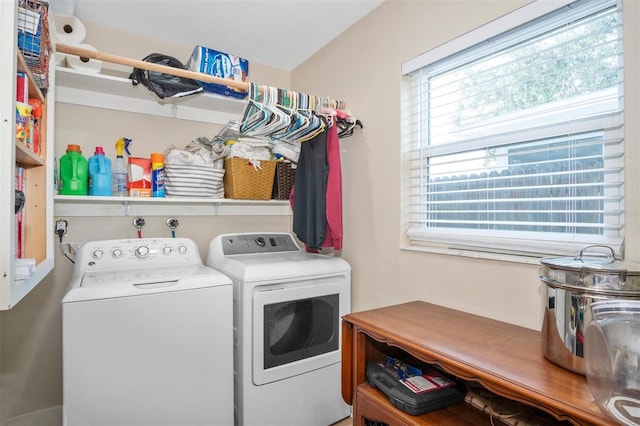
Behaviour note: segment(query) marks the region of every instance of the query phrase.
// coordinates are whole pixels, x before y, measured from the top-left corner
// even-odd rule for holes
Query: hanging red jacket
[[[321,247],[332,247],[336,250],[342,250],[343,230],[342,203],[342,180],[341,169],[340,146],[335,123],[329,129],[327,135],[326,147],[329,170],[327,181],[326,196],[326,216],[327,224],[324,242],[322,243]]]

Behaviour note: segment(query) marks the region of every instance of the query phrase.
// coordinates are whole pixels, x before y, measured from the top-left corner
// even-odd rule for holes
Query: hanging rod
[[[118,64],[172,75],[221,85],[248,92],[250,84],[247,82],[240,82],[230,79],[222,78],[203,73],[163,65],[106,53],[86,49],[61,43],[56,43],[56,51],[62,53],[75,55],[84,58],[99,60],[106,62]],[[337,101],[338,109],[346,109],[346,104],[342,101]],[[258,86],[260,93],[264,91],[265,86]]]

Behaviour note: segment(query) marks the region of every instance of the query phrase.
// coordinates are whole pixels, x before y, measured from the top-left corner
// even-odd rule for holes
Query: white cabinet
[[[52,164],[53,152],[53,131],[47,123],[52,123],[54,119],[53,102],[48,102],[53,96],[54,77],[50,78],[51,88],[45,97],[38,88],[17,46],[17,0],[1,0],[0,5],[0,57],[4,59],[0,63],[0,280],[0,310],[11,309],[53,269],[53,168]],[[35,154],[16,138],[16,75],[18,71],[28,73],[29,97],[40,99],[43,105],[43,116],[41,120],[41,153]],[[35,259],[35,272],[26,279],[16,279],[17,231],[15,209],[15,173],[18,166],[24,168],[25,190],[26,197],[24,211],[25,230],[24,241],[24,258]]]

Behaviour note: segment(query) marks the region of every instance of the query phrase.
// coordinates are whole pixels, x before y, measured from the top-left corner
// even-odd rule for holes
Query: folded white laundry
[[[262,141],[257,142],[240,140],[230,145],[230,149],[229,156],[254,160],[271,160],[272,156],[271,149],[271,143]]]
[[[199,156],[193,153],[175,148],[174,148],[167,151],[165,155],[165,164],[182,165],[197,165],[204,166],[205,164],[204,160]]]

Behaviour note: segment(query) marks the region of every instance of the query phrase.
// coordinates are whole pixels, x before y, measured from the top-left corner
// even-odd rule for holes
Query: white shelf
[[[179,119],[226,125],[233,120],[238,120],[245,104],[243,100],[207,93],[162,103],[143,85],[133,86],[130,79],[104,74],[90,74],[63,67],[56,67],[56,101],[58,102]],[[200,198],[162,198],[67,196],[55,195],[54,200],[54,215],[60,217],[87,216],[158,216],[175,215],[180,216],[237,215],[292,215],[288,200],[247,200]]]
[[[56,195],[55,200],[55,216],[62,217],[85,216],[165,216],[169,215],[182,216],[225,215],[292,215],[289,200],[247,200],[200,198],[173,198],[169,197],[159,198],[123,197],[91,196],[68,196]]]
[[[232,120],[238,120],[245,104],[244,100],[207,93],[182,98],[175,100],[160,100],[142,85],[133,86],[131,79],[98,73],[88,73],[65,67],[56,67],[56,98],[57,102],[123,111],[186,120],[217,124],[225,124]]]

